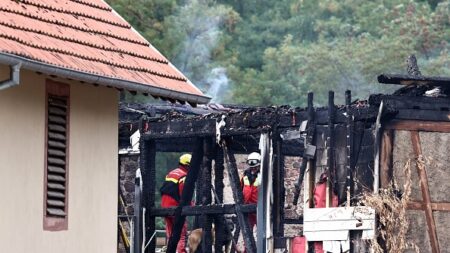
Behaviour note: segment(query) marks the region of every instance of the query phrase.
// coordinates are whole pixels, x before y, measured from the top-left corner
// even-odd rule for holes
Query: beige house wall
[[[68,172],[68,231],[51,232],[43,230],[44,167],[45,113],[45,80],[50,77],[23,70],[21,74],[21,82],[19,86],[0,91],[0,189],[1,195],[0,206],[0,232],[1,252],[29,253],[34,252],[50,253],[54,252],[77,253],[84,252],[89,253],[116,252],[117,220],[117,156],[118,92],[114,89],[55,79],[54,80],[70,84],[70,156]],[[0,65],[0,79],[3,80],[9,77],[9,68]]]

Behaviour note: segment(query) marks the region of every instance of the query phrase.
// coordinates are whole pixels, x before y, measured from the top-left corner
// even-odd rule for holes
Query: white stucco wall
[[[43,230],[44,161],[45,107],[45,79],[50,77],[23,70],[21,74],[21,85],[0,92],[0,227],[1,252],[28,253],[28,252],[57,253],[89,253],[116,252],[117,220],[117,158],[118,92],[114,89],[56,79],[54,80],[70,84],[70,145],[68,205],[68,231],[51,232]],[[8,78],[9,69],[0,65],[0,80]]]

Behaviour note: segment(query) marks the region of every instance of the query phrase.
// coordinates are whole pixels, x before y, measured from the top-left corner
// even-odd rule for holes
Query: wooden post
[[[385,129],[383,132],[381,146],[380,178],[380,186],[383,188],[387,188],[390,184],[392,180],[393,176],[393,157],[394,135],[394,130],[390,129]]]
[[[248,219],[248,215],[243,213],[241,210],[241,206],[243,203],[243,194],[241,188],[237,167],[233,151],[227,149],[229,148],[226,146],[230,143],[226,143],[227,145],[223,147],[225,161],[226,161],[229,172],[230,182],[233,194],[233,197],[236,204],[235,209],[236,207],[236,213],[241,230],[242,228],[243,237],[246,249],[247,252],[252,253],[256,253],[256,246],[252,231],[250,227]]]
[[[411,137],[413,149],[416,157],[417,163],[416,165],[418,173],[425,210],[426,222],[427,220],[428,233],[432,250],[433,253],[437,253],[441,252],[440,249],[439,242],[436,229],[436,225],[434,220],[433,211],[431,205],[431,196],[429,190],[428,179],[427,172],[425,166],[421,167],[421,162],[423,162],[422,151],[419,132],[417,131],[411,131]]]
[[[215,152],[214,167],[214,185],[215,185],[214,189],[217,196],[216,205],[223,203],[223,193],[224,185],[223,181],[224,177],[224,164],[223,151],[218,145],[214,152]],[[222,252],[222,246],[225,241],[227,236],[233,236],[228,234],[228,230],[225,226],[228,224],[225,224],[224,215],[217,215],[214,217],[215,231],[216,231],[215,238],[215,242],[214,246],[215,252]],[[226,233],[222,233],[221,231],[226,231]]]
[[[191,200],[193,195],[195,185],[200,169],[203,156],[203,139],[198,137],[194,145],[194,151],[192,156],[191,165],[185,181],[185,186],[182,193],[179,206],[176,208],[175,215],[175,220],[172,231],[172,235],[169,240],[167,249],[166,253],[175,253],[178,242],[181,236],[182,228],[185,222],[185,216],[182,215],[182,207],[190,205]]]
[[[347,202],[345,206],[350,207],[351,203],[351,196],[352,174],[352,155],[351,157],[352,151],[352,142],[353,137],[352,128],[353,116],[350,109],[351,107],[351,91],[347,90],[345,93],[346,115],[347,120],[346,123],[346,156],[347,154],[346,167],[347,172],[346,179],[346,198]]]
[[[306,166],[305,170],[304,170],[307,176],[306,180],[304,180],[304,209],[313,207],[313,192],[315,181],[315,172],[314,168],[315,168],[314,164],[313,159],[308,159],[305,162],[303,158],[301,163],[306,162]],[[315,120],[315,112],[313,102],[314,95],[311,91],[308,95],[308,121],[307,138],[307,142],[312,145],[315,145],[315,127],[316,129]]]
[[[315,126],[314,118],[315,120],[315,115],[313,103],[313,93],[311,92],[309,93],[308,94],[308,115],[307,132],[306,141],[305,139],[306,145],[304,146],[313,145],[316,125]],[[306,154],[306,150],[305,150],[302,157],[302,162],[300,167],[299,176],[298,180],[295,187],[296,187],[294,195],[293,204],[297,205],[305,172],[306,172],[307,168],[307,163],[311,161],[312,159]]]
[[[274,155],[273,168],[274,172],[273,173],[273,208],[272,215],[274,235],[276,237],[284,237],[284,208],[285,198],[284,175],[284,157],[282,153],[282,141],[279,134],[281,134],[275,129],[275,139],[273,144],[275,153]],[[276,248],[279,245],[275,245]]]
[[[334,153],[334,119],[335,115],[334,104],[334,92],[329,90],[328,103],[328,129],[327,148],[328,146],[327,153],[327,169],[328,167],[327,174],[326,207],[330,207],[331,203],[332,195],[332,190],[335,186],[335,180],[336,172],[335,174]],[[331,180],[333,180],[333,185],[331,181]]]
[[[203,145],[203,155],[204,153],[202,164],[202,174],[201,178],[203,185],[201,195],[202,196],[201,205],[204,206],[210,205],[212,201],[211,192],[211,180],[213,145],[213,140],[210,138],[205,138]],[[204,253],[212,253],[212,237],[211,233],[212,225],[211,227],[212,220],[212,216],[204,214],[201,216],[202,222],[201,220],[203,230],[202,239],[202,249]]]

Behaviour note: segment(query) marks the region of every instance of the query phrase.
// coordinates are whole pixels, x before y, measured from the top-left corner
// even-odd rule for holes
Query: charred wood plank
[[[400,109],[396,115],[395,114],[395,119],[400,120],[416,120],[429,121],[450,122],[450,111],[437,111],[427,110],[405,109]]]
[[[203,145],[203,155],[204,153],[202,164],[202,174],[201,178],[203,185],[201,193],[201,204],[204,206],[212,204],[211,187],[211,183],[212,179],[211,176],[212,168],[213,146],[213,138],[205,138]],[[212,226],[212,217],[207,214],[202,214],[201,219],[202,226],[203,230],[202,237],[202,249],[204,253],[212,253],[212,236],[211,232]]]
[[[346,195],[347,207],[349,207],[351,203],[352,188],[353,182],[352,183],[353,177],[352,178],[353,171],[352,162],[352,158],[351,153],[352,155],[353,133],[353,120],[350,108],[351,102],[351,91],[347,90],[345,93],[346,116],[347,117],[346,128],[346,169],[347,173],[346,178]]]
[[[386,95],[382,95],[380,99],[382,99],[388,108],[389,107],[399,110],[400,109],[411,109],[424,110],[445,111],[450,111],[450,98],[439,98],[419,96],[420,97]],[[377,105],[382,101],[376,101]]]
[[[423,85],[427,84],[432,85],[450,85],[450,78],[446,77],[432,76],[414,76],[410,75],[392,74],[382,74],[378,76],[378,82],[386,84],[392,84],[407,85],[416,84]]]
[[[214,163],[214,189],[215,199],[216,205],[223,203],[224,175],[224,164],[223,151],[220,146],[216,146],[215,152]],[[220,214],[215,216],[215,227],[216,231],[226,231],[226,233],[222,233],[218,232],[215,235],[216,242],[214,245],[215,252],[222,252],[222,246],[226,241],[226,236],[231,237],[230,231],[228,231],[226,222],[223,215]],[[233,211],[234,213],[234,206]]]
[[[284,157],[282,153],[282,141],[278,133],[273,145],[274,147],[274,162],[273,170],[274,168],[273,177],[273,210],[272,215],[274,235],[280,237],[284,236],[284,226],[283,222],[284,218],[285,193],[284,180]]]
[[[256,246],[252,231],[249,224],[248,217],[246,214],[244,214],[241,208],[241,204],[243,203],[243,194],[241,190],[240,182],[234,153],[227,147],[229,140],[227,140],[227,144],[223,148],[225,161],[229,170],[230,183],[232,188],[233,196],[235,202],[236,214],[238,218],[239,224],[242,230],[243,236],[247,251],[251,253],[256,253]]]
[[[334,155],[335,143],[334,127],[335,121],[335,114],[334,95],[334,91],[329,91],[328,102],[328,126],[327,145],[327,192],[326,207],[330,207],[333,189],[336,189],[337,184],[336,177],[336,171]]]
[[[186,206],[182,208],[181,215],[186,216],[198,216],[204,214],[212,215],[221,214],[235,214],[236,206],[238,204],[227,204],[219,205],[213,204],[215,205],[201,206]],[[152,208],[150,214],[153,217],[157,217],[174,216],[177,208],[175,206],[170,208]],[[242,213],[252,213],[256,212],[256,204],[243,204],[239,207]]]
[[[314,145],[315,137],[314,139],[316,127],[315,118],[315,111],[313,103],[313,99],[314,95],[311,91],[308,95],[308,118],[306,138],[306,145],[304,146],[310,145]],[[313,159],[313,157],[309,157],[306,152],[303,152],[301,167],[300,165],[299,177],[295,185],[295,189],[293,201],[293,205],[297,205],[301,190],[302,183],[304,178],[305,172],[307,168],[307,163]]]

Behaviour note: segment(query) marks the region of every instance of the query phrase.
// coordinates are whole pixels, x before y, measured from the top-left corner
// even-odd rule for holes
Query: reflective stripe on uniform
[[[165,180],[166,181],[172,182],[176,184],[180,181],[174,178],[166,177]]]
[[[243,178],[243,182],[245,186],[249,186],[251,185],[249,180],[247,176],[244,176]],[[259,174],[258,176],[255,180],[253,184],[253,186],[257,186],[255,187],[259,186],[260,182]]]

